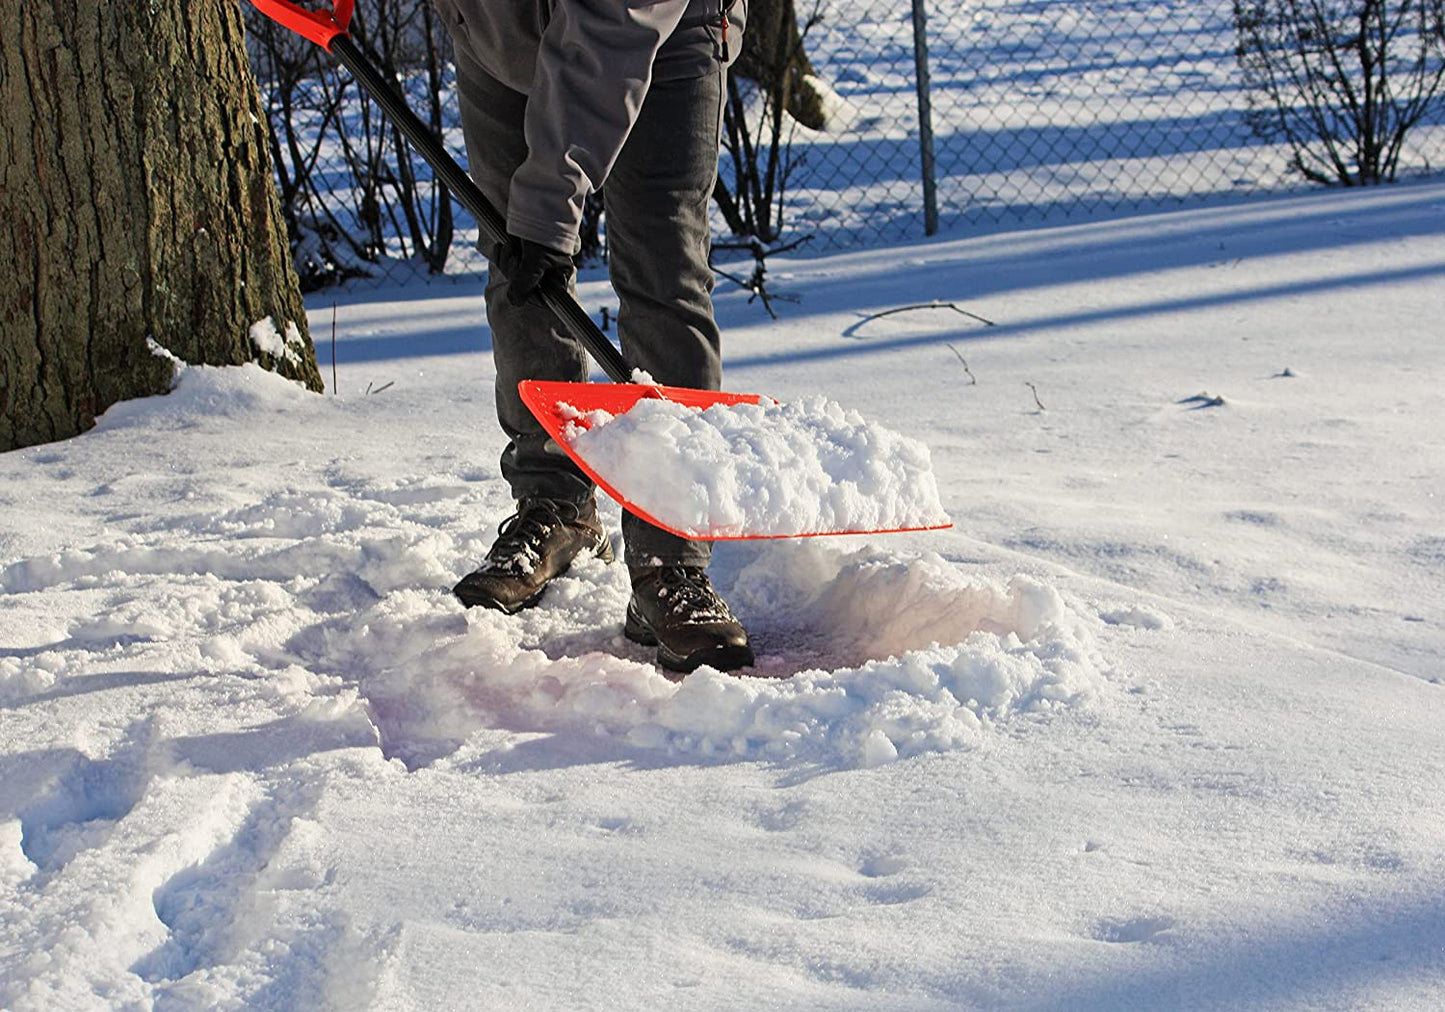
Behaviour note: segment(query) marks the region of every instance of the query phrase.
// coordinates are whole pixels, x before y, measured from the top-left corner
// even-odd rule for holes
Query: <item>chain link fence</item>
[[[1235,54],[1237,42],[1230,3],[1213,0],[973,0],[959,4],[930,3],[926,12],[927,72],[939,230],[950,234],[1006,225],[1134,212],[1204,200],[1268,193],[1305,185],[1291,169],[1289,148],[1256,138],[1247,120],[1250,104]],[[888,0],[827,0],[805,41],[813,64],[839,97],[837,114],[827,130],[794,138],[806,152],[792,182],[791,211],[829,246],[914,237],[926,231],[913,11]],[[1445,107],[1437,97],[1433,114],[1413,132],[1402,171],[1424,172],[1445,162]]]
[[[783,239],[811,235],[810,250],[848,248],[939,233],[960,235],[1024,224],[1099,217],[1283,191],[1308,185],[1291,168],[1288,145],[1263,142],[1250,128],[1250,97],[1237,57],[1233,3],[1217,0],[925,0],[795,0],[802,43],[820,86],[825,122],[819,130],[791,124],[784,137],[788,167],[780,203]],[[290,149],[277,145],[283,180],[295,202],[299,170],[316,177],[290,214],[302,248],[311,258],[346,257],[346,273],[398,278],[440,270],[450,275],[481,270],[474,226],[458,207],[444,253],[386,202],[400,179],[415,189],[407,199],[435,219],[435,193],[426,167],[397,153],[358,93],[320,60],[292,76],[287,99],[263,52],[253,53],[273,118],[287,115]],[[461,161],[465,159],[446,67],[401,66],[396,74],[421,107],[436,110],[435,123]],[[1445,100],[1437,95],[1401,155],[1401,175],[1425,173],[1445,161]],[[426,52],[424,33],[438,30],[425,18],[392,40],[395,51]],[[359,157],[346,132],[380,139],[380,149]],[[392,13],[426,0],[370,0]],[[312,83],[301,89],[326,101],[299,100],[295,80]],[[337,239],[348,229],[367,236],[364,244]]]

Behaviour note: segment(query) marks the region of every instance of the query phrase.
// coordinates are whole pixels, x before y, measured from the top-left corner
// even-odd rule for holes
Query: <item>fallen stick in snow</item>
[[[893,308],[865,316],[850,328],[846,333],[850,334],[863,324],[883,317],[913,310],[948,309],[988,326],[995,326],[995,322],[962,308],[952,302],[935,302],[915,304]]]
[[[968,365],[964,357],[953,344],[950,343],[946,346],[952,351],[962,364],[965,371],[971,381],[970,385],[977,385],[977,380]]]

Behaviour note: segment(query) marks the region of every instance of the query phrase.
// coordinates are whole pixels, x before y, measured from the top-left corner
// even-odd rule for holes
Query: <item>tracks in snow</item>
[[[291,731],[310,738],[314,754],[252,769],[242,736],[170,737],[158,719],[131,725],[114,750],[100,756],[62,747],[21,754],[6,761],[5,808],[17,814],[0,838],[17,906],[0,927],[0,1006],[10,1009],[93,1008],[135,1005],[187,1007],[327,1007],[337,986],[351,989],[374,976],[375,942],[356,935],[343,915],[327,906],[327,892],[334,873],[318,840],[316,817],[329,783],[354,759],[330,759],[323,747],[362,744],[354,730],[325,741],[325,732],[293,722]],[[288,731],[275,728],[251,735],[253,749],[281,745]]]

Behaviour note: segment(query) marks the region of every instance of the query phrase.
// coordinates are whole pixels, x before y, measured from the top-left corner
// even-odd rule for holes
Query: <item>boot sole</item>
[[[750,645],[732,646],[723,646],[697,651],[689,655],[679,655],[660,643],[656,635],[647,623],[629,607],[624,627],[624,635],[627,639],[640,645],[657,648],[657,663],[668,672],[685,675],[704,665],[710,666],[720,671],[729,672],[752,666],[756,660]]]
[[[475,607],[481,607],[511,615],[534,606],[539,603],[545,592],[545,586],[531,596],[511,605],[491,597],[479,595],[466,595],[453,591],[454,595],[468,608]]]

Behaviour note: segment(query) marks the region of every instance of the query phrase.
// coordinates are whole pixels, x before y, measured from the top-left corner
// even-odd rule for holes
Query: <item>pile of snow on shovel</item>
[[[643,399],[623,414],[589,411],[563,433],[568,443],[631,502],[672,530],[699,537],[784,536],[821,532],[852,532],[948,526],[926,445],[871,421],[817,394],[788,404],[764,398],[757,404],[713,405],[702,411],[664,399]]]

